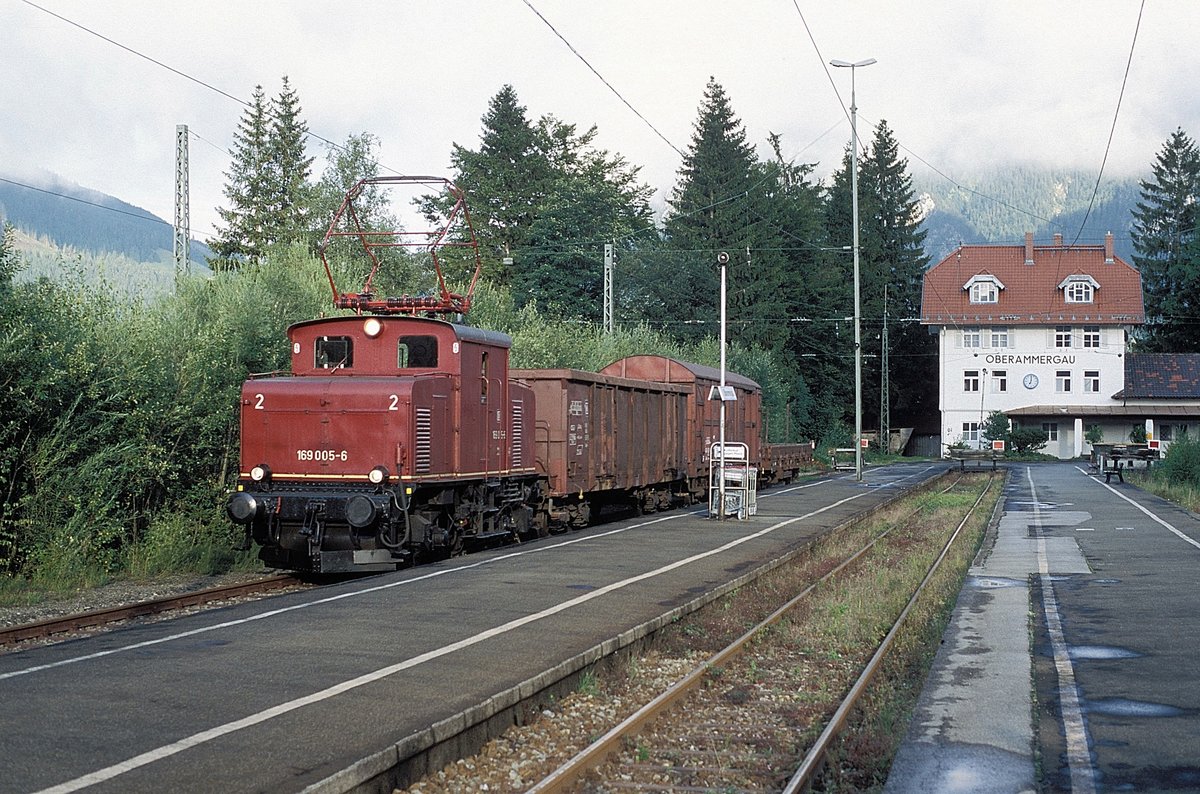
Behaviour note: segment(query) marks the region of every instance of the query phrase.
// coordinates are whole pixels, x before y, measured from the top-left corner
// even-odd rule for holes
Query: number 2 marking
[[[264,410],[264,395],[260,393],[255,395],[256,401],[254,407],[255,410]]]
[[[393,394],[389,396],[391,401],[388,410],[391,411],[398,411],[398,395]]]

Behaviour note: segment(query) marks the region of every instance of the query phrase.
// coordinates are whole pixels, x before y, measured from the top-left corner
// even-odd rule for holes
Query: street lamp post
[[[718,495],[719,501],[718,520],[724,521],[726,517],[726,482],[725,478],[726,458],[726,408],[725,403],[726,371],[726,268],[729,258],[728,254],[723,251],[718,253],[717,260],[720,271],[720,402],[719,429],[719,443],[720,447]]]
[[[876,63],[876,59],[871,58],[855,62],[833,60],[829,63],[835,67],[851,69],[852,80],[851,103],[850,109],[852,129],[851,173],[852,189],[854,310],[855,386],[855,462],[856,480],[861,482],[863,478],[862,449],[862,362],[861,339],[861,311],[859,245],[859,220],[857,176],[857,151],[858,143],[856,126],[855,71],[857,67],[863,67]]]
[[[980,449],[984,449],[984,438],[983,434],[984,428],[984,397],[986,392],[987,384],[988,370],[984,367],[981,371],[980,390],[980,417],[978,433],[978,441]]]

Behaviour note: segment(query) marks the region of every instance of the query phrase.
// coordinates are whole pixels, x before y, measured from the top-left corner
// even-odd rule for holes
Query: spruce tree
[[[910,425],[937,409],[936,372],[936,346],[925,328],[912,320],[920,315],[923,277],[929,261],[924,252],[925,232],[919,228],[920,218],[906,159],[900,159],[898,143],[885,121],[880,121],[876,128],[870,152],[862,165],[860,188],[865,185],[873,230],[869,255],[870,267],[864,282],[863,316],[870,319],[863,327],[871,329],[872,348],[882,356],[882,323],[884,311],[884,284],[887,288],[887,310],[892,322],[888,330],[890,376],[889,402],[892,416],[899,422]],[[881,358],[876,358],[872,382],[878,395]]]
[[[212,247],[217,256],[210,264],[216,268],[236,268],[242,264],[260,262],[270,244],[300,240],[308,233],[308,215],[312,196],[308,180],[313,159],[305,154],[306,123],[301,119],[298,98],[285,75],[280,95],[268,103],[261,85],[256,86],[250,103],[239,121],[224,193],[230,206],[216,208],[222,223]]]
[[[915,424],[936,409],[936,351],[931,338],[911,318],[919,316],[923,275],[928,262],[923,250],[925,233],[919,228],[920,219],[906,160],[899,158],[898,144],[886,122],[881,120],[867,149],[858,159],[859,253],[864,428],[876,426],[879,418],[884,290],[886,284],[889,324],[889,405],[893,424]],[[826,225],[830,241],[829,268],[842,276],[841,303],[845,317],[853,314],[851,157],[848,146],[840,170],[835,173],[827,194]],[[838,327],[838,338],[851,340],[847,355],[852,356],[853,327]]]
[[[669,201],[671,209],[664,222],[665,237],[672,252],[659,273],[661,320],[675,324],[667,329],[682,340],[716,333],[720,313],[718,252],[727,252],[727,327],[732,339],[773,349],[781,346],[789,313],[784,286],[784,261],[780,253],[780,230],[772,193],[777,182],[759,160],[721,84],[709,78],[691,141]]]
[[[269,123],[266,98],[261,85],[256,85],[249,105],[243,113],[235,133],[230,171],[224,172],[227,180],[224,192],[230,206],[216,208],[223,224],[211,246],[217,258],[209,262],[215,268],[237,268],[241,262],[255,262],[261,258],[266,244],[264,230],[268,227],[267,216],[269,209],[268,169],[269,149]]]
[[[268,164],[271,192],[269,209],[270,213],[269,242],[292,242],[304,238],[309,232],[312,189],[309,184],[313,158],[306,153],[307,123],[303,120],[298,96],[286,75],[282,78],[282,87],[279,95],[271,101],[269,108],[271,119],[268,141]]]
[[[603,245],[615,239],[622,239],[627,250],[636,235],[653,228],[649,204],[650,188],[638,182],[638,172],[622,158],[595,147],[596,127],[583,131],[548,114],[531,123],[512,86],[506,84],[489,102],[478,151],[455,144],[452,155],[456,184],[464,191],[489,280],[512,286],[518,306],[531,302],[543,308],[552,305],[568,316],[599,320],[601,312]],[[434,197],[419,204],[432,224],[449,210],[447,199]],[[456,250],[446,250],[442,259],[453,264]],[[449,268],[461,276],[464,263]]]
[[[457,186],[464,192],[486,269],[492,279],[507,284],[512,278],[503,261],[523,244],[536,216],[536,210],[550,191],[553,180],[553,170],[539,139],[538,131],[530,121],[512,86],[506,85],[490,100],[488,110],[482,118],[483,130],[478,151],[454,143],[451,160]],[[449,208],[443,198],[422,203],[422,209],[432,223]]]
[[[1180,128],[1175,131],[1164,145],[1152,167],[1153,178],[1141,181],[1141,199],[1133,211],[1134,221],[1132,232],[1135,253],[1133,259],[1141,274],[1147,320],[1138,343],[1139,349],[1149,352],[1200,352],[1200,242],[1197,225],[1200,220],[1200,153],[1195,142]]]

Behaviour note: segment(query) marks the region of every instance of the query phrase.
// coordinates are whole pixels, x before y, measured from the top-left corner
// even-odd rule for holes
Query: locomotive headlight
[[[382,332],[382,324],[380,320],[374,317],[370,318],[366,319],[363,325],[363,332],[370,338],[375,338]]]
[[[257,499],[251,493],[239,492],[232,495],[226,506],[227,513],[231,520],[239,524],[247,524],[252,522],[258,514],[261,506]]]
[[[388,472],[386,468],[382,466],[377,466],[368,473],[368,479],[372,484],[379,485],[384,483],[388,478]]]
[[[255,466],[251,469],[250,474],[251,479],[258,484],[269,480],[271,472],[269,467],[266,463]]]

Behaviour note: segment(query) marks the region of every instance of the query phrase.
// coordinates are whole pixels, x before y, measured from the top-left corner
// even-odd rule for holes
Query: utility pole
[[[614,333],[614,307],[613,284],[614,244],[605,244],[604,249],[603,301],[603,328],[605,333],[610,335]]]
[[[887,294],[887,285],[884,284],[884,307],[881,346],[881,393],[880,416],[880,442],[881,450],[886,454],[890,454],[890,424],[889,371],[888,317]]]
[[[188,140],[188,125],[177,125],[176,132],[175,183],[173,254],[175,266],[175,279],[177,288],[181,279],[190,273],[190,230]]]
[[[856,481],[861,482],[863,477],[862,442],[862,376],[860,268],[858,179],[857,147],[858,141],[856,120],[855,69],[877,63],[873,57],[853,63],[839,60],[829,61],[832,66],[851,69],[852,82],[850,116],[852,130],[851,169],[853,243],[854,307],[855,397],[855,459]]]

